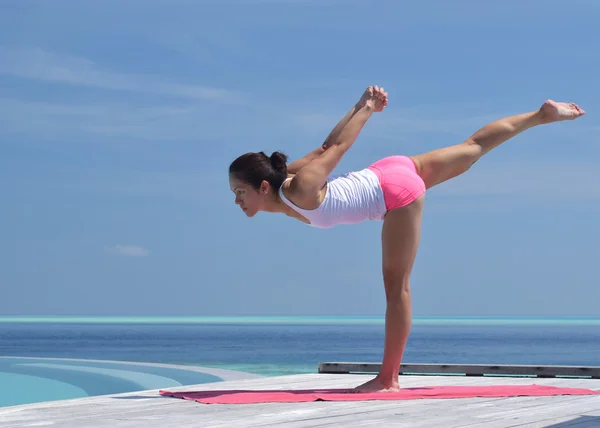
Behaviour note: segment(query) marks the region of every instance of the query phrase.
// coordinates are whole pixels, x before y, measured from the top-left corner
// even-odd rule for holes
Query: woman
[[[382,233],[382,265],[386,302],[384,355],[380,371],[375,378],[355,388],[355,392],[399,391],[398,374],[412,322],[412,312],[409,280],[419,244],[422,215],[426,190],[463,173],[485,154],[502,143],[531,127],[581,117],[585,112],[576,105],[546,100],[539,110],[502,119],[483,127],[462,143],[414,156],[391,156],[378,161],[364,169],[337,176],[329,176],[343,156],[351,147],[364,125],[374,112],[381,112],[387,105],[387,94],[383,88],[369,86],[356,104],[332,131],[322,146],[301,159],[286,166],[286,156],[276,151],[269,157],[262,152],[245,154],[236,159],[229,168],[230,186],[236,196],[235,201],[249,218],[261,211],[283,213],[315,227],[327,228],[339,224],[350,224],[368,220],[383,220]]]

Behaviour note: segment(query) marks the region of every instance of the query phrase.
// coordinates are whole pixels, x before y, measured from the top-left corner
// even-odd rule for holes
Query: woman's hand
[[[385,91],[383,87],[379,88],[376,84],[375,86],[369,86],[365,91],[360,99],[359,104],[361,108],[365,106],[369,107],[375,112],[381,112],[387,106],[388,102],[388,95]]]

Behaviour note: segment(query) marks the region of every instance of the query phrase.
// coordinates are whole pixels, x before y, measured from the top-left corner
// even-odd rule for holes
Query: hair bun
[[[276,171],[286,173],[287,175],[287,167],[286,163],[288,159],[286,155],[280,152],[276,151],[270,156],[270,160],[271,164]]]

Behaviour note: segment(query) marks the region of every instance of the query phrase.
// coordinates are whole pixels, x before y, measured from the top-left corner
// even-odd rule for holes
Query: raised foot
[[[400,391],[400,388],[398,382],[388,383],[388,384],[381,382],[377,377],[360,385],[354,388],[351,392],[357,393],[368,392],[396,392]]]
[[[573,120],[582,116],[586,113],[575,103],[558,102],[551,100],[547,100],[540,109],[543,119],[542,119],[544,123],[548,123],[569,120]]]

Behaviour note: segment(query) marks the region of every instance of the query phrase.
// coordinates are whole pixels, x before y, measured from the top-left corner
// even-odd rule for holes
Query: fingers
[[[379,88],[380,87],[376,86],[374,88],[377,96],[381,98],[387,98],[388,96],[388,94],[383,87]]]
[[[379,88],[378,87],[378,92],[376,93],[376,97],[381,101],[384,107],[387,106],[388,102],[388,94],[383,87]]]
[[[380,87],[377,85],[372,85],[368,87],[366,92],[373,96],[387,97],[388,95],[389,94],[385,91],[384,87]]]
[[[378,106],[376,111],[380,111],[384,109],[388,104],[388,94],[383,87],[379,87],[378,85],[372,85],[367,88],[366,93],[372,99],[376,100],[376,106]]]

